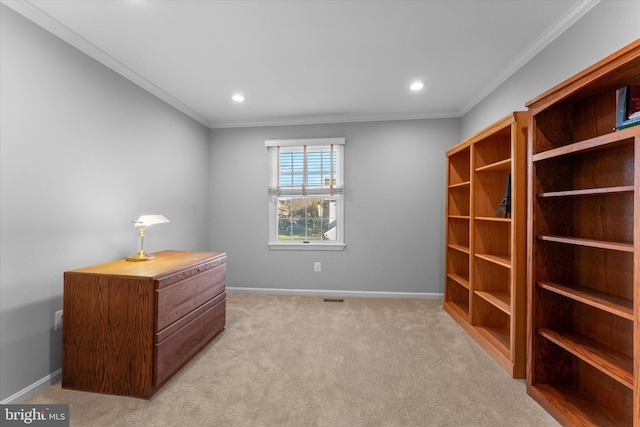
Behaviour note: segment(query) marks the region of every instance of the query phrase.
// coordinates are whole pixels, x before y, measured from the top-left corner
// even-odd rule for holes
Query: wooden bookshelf
[[[640,85],[640,39],[529,102],[529,127],[528,190],[530,197],[528,216],[528,314],[529,348],[527,372],[527,392],[562,423],[568,426],[640,426],[640,386],[638,380],[640,365],[639,299],[640,281],[637,268],[640,264],[640,195],[637,190],[640,179],[640,125],[615,132],[616,90],[625,85]]]
[[[516,378],[524,378],[526,370],[526,203],[526,136],[527,112],[514,112],[447,151],[446,268],[444,308],[485,350],[508,374]],[[502,200],[509,173],[511,177],[511,213],[508,217],[494,216]]]

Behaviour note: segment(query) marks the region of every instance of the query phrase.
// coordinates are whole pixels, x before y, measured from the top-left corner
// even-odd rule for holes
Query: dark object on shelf
[[[511,176],[510,172],[507,176],[503,198],[494,216],[494,217],[498,217],[501,212],[503,214],[503,218],[507,218],[511,217]]]
[[[616,90],[616,101],[617,105],[616,116],[616,130],[620,130],[632,126],[640,124],[640,86],[626,86]]]

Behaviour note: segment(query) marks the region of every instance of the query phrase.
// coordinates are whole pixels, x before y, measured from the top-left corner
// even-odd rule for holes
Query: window
[[[269,245],[271,249],[343,250],[344,246],[343,196],[344,190],[344,138],[321,138],[319,139],[272,140],[264,141],[270,156],[269,209]]]

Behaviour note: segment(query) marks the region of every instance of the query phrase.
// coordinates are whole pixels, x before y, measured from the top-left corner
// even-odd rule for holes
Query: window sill
[[[269,243],[268,245],[270,250],[281,250],[285,251],[287,250],[314,251],[343,251],[346,245],[343,243],[334,242],[336,243],[304,243],[300,242],[292,243],[279,243]]]

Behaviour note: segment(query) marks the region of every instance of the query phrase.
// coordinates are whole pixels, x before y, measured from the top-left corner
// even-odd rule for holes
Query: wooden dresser
[[[124,259],[66,272],[64,278],[62,372],[62,388],[143,398],[148,398],[225,327],[225,302],[226,254],[211,252],[164,251],[155,253],[155,261],[128,262]]]

